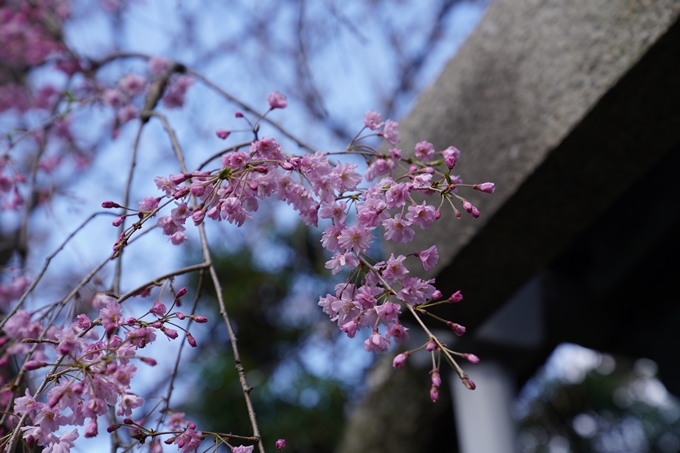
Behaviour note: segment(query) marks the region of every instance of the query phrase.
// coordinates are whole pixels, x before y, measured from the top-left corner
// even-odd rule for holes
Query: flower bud
[[[436,220],[440,219],[441,215],[441,211],[440,210],[436,210],[434,216],[435,220]]]
[[[223,140],[224,140],[229,136],[231,132],[223,129],[218,129],[216,132],[217,137]]]
[[[171,339],[175,339],[178,337],[178,333],[176,330],[168,328],[163,327],[161,329],[166,336]]]
[[[122,424],[112,424],[114,425],[110,425],[107,429],[107,432],[110,433],[114,432],[122,426]]]
[[[433,300],[437,300],[441,298],[442,296],[442,294],[440,290],[435,290],[433,294],[432,293],[432,298]]]
[[[196,424],[193,422],[189,422],[188,425],[189,429],[195,430],[196,428]]]
[[[471,390],[475,390],[476,388],[476,384],[470,379],[466,377],[462,379],[463,384],[469,389]]]
[[[433,402],[437,402],[439,398],[438,388],[434,386],[432,386],[430,392],[430,396]]]
[[[243,113],[239,111],[236,111],[235,113],[235,117],[238,118],[243,118]]]
[[[157,365],[157,361],[154,359],[150,357],[140,357],[140,360],[150,366],[155,366]]]
[[[275,444],[275,447],[278,449],[276,450],[282,451],[286,444],[286,443],[285,439],[278,439]]]
[[[116,217],[112,223],[113,226],[116,227],[120,226],[123,222],[125,217],[123,216],[118,216],[120,217]]]
[[[467,354],[463,354],[463,357],[473,364],[478,364],[480,361],[479,357],[473,354],[471,354],[465,353]]]
[[[191,334],[187,332],[187,340],[190,345],[190,346],[195,347],[197,346],[197,343],[195,339]]]
[[[178,298],[183,297],[187,292],[187,290],[185,286],[177,291],[176,296]]]
[[[409,352],[399,354],[394,358],[393,363],[393,367],[396,369],[403,369],[404,367],[409,354]]]
[[[450,296],[448,300],[451,303],[457,303],[462,301],[463,299],[463,297],[461,291],[457,291]]]
[[[86,428],[84,436],[85,438],[89,438],[96,437],[98,433],[98,427],[97,420],[93,418]]]
[[[456,335],[461,336],[466,332],[466,328],[463,326],[459,324],[450,321],[446,323],[454,332]]]
[[[124,424],[128,424],[129,425],[134,424],[134,421],[130,418],[125,418],[123,421]]]
[[[191,317],[195,322],[200,323],[207,323],[208,321],[207,317],[203,316],[193,316]]]
[[[30,371],[38,369],[44,367],[48,365],[46,362],[43,362],[35,360],[29,360],[24,364],[24,368],[26,371]]]
[[[436,348],[437,347],[435,342],[430,340],[427,344],[426,346],[426,350],[430,352],[434,351]]]
[[[101,206],[106,209],[115,208],[119,208],[120,206],[120,205],[112,201],[104,201]]]
[[[178,199],[182,198],[188,194],[189,192],[189,187],[183,186],[175,192],[174,196],[174,199]]]
[[[441,385],[441,377],[438,370],[437,369],[433,369],[430,373],[431,374],[431,378],[432,384],[434,387],[440,387]]]
[[[481,191],[487,193],[492,193],[495,191],[495,187],[494,183],[488,182],[485,183],[473,185],[473,189]]]
[[[177,312],[175,313],[176,317],[180,320],[184,320],[185,319],[185,315],[181,312]]]

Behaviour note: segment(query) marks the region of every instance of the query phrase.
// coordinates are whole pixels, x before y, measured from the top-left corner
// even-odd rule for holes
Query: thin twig
[[[125,186],[122,206],[128,206],[131,186],[135,168],[136,166],[136,158],[142,131],[145,124],[144,122],[140,122],[133,145],[132,153],[128,173],[127,182]],[[120,290],[120,284],[122,269],[122,257],[123,249],[121,249],[116,264],[112,287],[113,294],[118,294]],[[125,218],[119,227],[119,235],[123,234],[125,230]],[[125,208],[122,209],[121,215],[125,215]]]

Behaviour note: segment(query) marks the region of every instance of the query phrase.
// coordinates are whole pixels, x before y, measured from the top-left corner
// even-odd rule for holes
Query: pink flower
[[[152,74],[158,74],[168,67],[169,62],[166,58],[159,56],[154,56],[149,59],[149,69]]]
[[[374,111],[368,111],[365,113],[364,122],[365,126],[371,130],[377,130],[385,124],[382,121],[382,115]]]
[[[419,226],[422,230],[426,229],[434,222],[436,210],[433,206],[426,205],[424,201],[421,205],[409,206],[408,208],[408,212],[405,217],[414,224]]]
[[[372,351],[377,354],[380,354],[386,352],[390,345],[390,341],[382,336],[375,329],[374,332],[364,343],[364,349],[368,352]]]
[[[280,452],[285,447],[286,443],[285,439],[278,439],[275,444],[275,446]]]
[[[427,249],[418,253],[417,255],[420,259],[423,265],[424,270],[428,270],[436,266],[439,258],[437,247],[434,245]]]
[[[277,91],[274,91],[268,95],[267,100],[272,110],[278,108],[284,109],[287,105],[287,100],[286,96]]]
[[[116,329],[121,326],[124,322],[124,318],[122,315],[122,308],[118,302],[114,300],[113,302],[109,302],[105,307],[100,310],[100,316],[102,319],[102,324],[106,331],[109,336]]]
[[[328,269],[332,269],[333,276],[339,272],[346,266],[351,270],[359,265],[359,260],[356,256],[351,253],[336,253],[332,258],[332,259],[326,262],[325,267]]]
[[[407,332],[408,329],[401,325],[396,323],[392,323],[387,326],[387,330],[386,337],[389,339],[394,338],[396,344],[401,344],[408,340],[409,336]]]
[[[356,255],[369,249],[369,244],[373,237],[371,231],[371,229],[362,227],[358,225],[354,225],[351,227],[343,230],[338,239],[338,245],[346,250],[353,251]]]
[[[159,199],[154,197],[145,197],[142,201],[138,202],[141,211],[145,211],[147,212],[152,211],[158,207]]]
[[[397,145],[400,141],[398,135],[398,122],[393,121],[389,119],[387,119],[383,131],[380,135],[383,135],[388,143],[392,145]]]
[[[384,239],[391,240],[396,243],[407,243],[411,241],[415,235],[414,230],[410,228],[411,222],[402,218],[401,214],[396,214],[393,219],[388,219],[382,222],[382,226],[385,228]]]
[[[386,268],[382,272],[382,276],[390,283],[400,279],[404,278],[409,272],[403,264],[403,263],[406,258],[404,255],[400,255],[396,259],[392,253],[390,257],[386,263]]]
[[[144,399],[134,394],[130,393],[125,393],[121,398],[118,405],[118,409],[116,411],[116,415],[121,416],[127,416],[131,415],[133,409],[140,407],[144,404]]]
[[[120,81],[119,84],[120,88],[124,91],[131,97],[135,96],[143,91],[145,82],[145,78],[139,75],[132,73],[125,75]]]
[[[235,447],[232,449],[232,453],[252,453],[254,448],[254,446],[245,446],[242,445]]]
[[[434,153],[434,148],[432,143],[425,141],[421,141],[416,144],[415,149],[415,153],[417,158],[424,159],[431,159]]]

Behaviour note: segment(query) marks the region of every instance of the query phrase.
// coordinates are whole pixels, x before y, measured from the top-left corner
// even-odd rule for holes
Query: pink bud
[[[116,227],[120,226],[123,222],[125,217],[123,216],[118,216],[120,217],[116,217],[112,223],[113,226]]]
[[[120,205],[112,201],[105,201],[103,202],[102,203],[102,208],[108,209],[113,208],[119,208],[120,206]]]
[[[440,387],[442,382],[441,379],[440,375],[437,369],[433,369],[431,372],[431,377],[432,385],[435,387]]]
[[[150,366],[155,366],[157,365],[157,361],[155,359],[148,357],[140,357],[140,360],[146,364]]]
[[[435,350],[437,347],[436,343],[433,341],[429,341],[426,346],[426,350],[431,352]]]
[[[191,215],[193,221],[195,226],[197,226],[201,224],[204,220],[205,216],[205,210],[194,210]]]
[[[189,187],[184,186],[177,190],[174,195],[174,199],[178,199],[182,198],[188,194],[190,189],[189,188]]]
[[[162,327],[162,322],[160,321],[155,321],[152,325],[152,327],[159,329],[163,328]]]
[[[475,390],[476,388],[476,384],[470,379],[466,377],[462,379],[463,384],[469,389],[471,390]]]
[[[285,170],[290,171],[294,169],[293,165],[288,162],[279,162],[279,165]]]
[[[179,298],[184,296],[187,292],[187,288],[185,286],[177,291],[176,297]]]
[[[463,326],[459,324],[450,321],[446,324],[453,330],[456,335],[461,336],[466,332],[466,328]]]
[[[435,290],[433,294],[432,295],[432,299],[435,300],[440,299],[442,296],[442,294],[440,290]]]
[[[126,320],[126,324],[129,326],[134,326],[136,323],[136,318],[132,317],[130,317]]]
[[[436,210],[434,216],[435,220],[436,220],[440,219],[441,215],[441,211],[440,210]]]
[[[252,182],[252,181],[248,183],[248,184],[251,190],[256,191],[258,188],[258,186],[256,182]]]
[[[177,443],[177,447],[181,449],[184,447],[185,443],[183,439],[180,439]]]
[[[467,354],[463,354],[463,357],[473,364],[478,364],[480,361],[479,357],[473,354],[469,354],[465,353]]]
[[[192,176],[189,174],[172,174],[169,179],[173,184],[178,185],[190,178]]]
[[[426,167],[424,170],[424,172],[429,174],[433,174],[435,173],[435,169],[432,167]]]
[[[473,189],[474,189],[487,193],[492,193],[495,191],[495,187],[494,183],[488,182],[485,183],[473,185]]]
[[[189,429],[195,430],[196,428],[196,424],[193,422],[189,422],[188,425]]]
[[[208,321],[207,317],[203,316],[192,316],[192,318],[195,322],[200,323],[207,323]]]
[[[480,212],[477,208],[473,206],[471,212],[471,214],[474,218],[478,218],[480,216]]]
[[[231,132],[223,129],[218,129],[216,132],[217,137],[223,140],[224,140],[229,136]]]
[[[125,418],[123,421],[124,424],[129,424],[127,425],[134,424],[134,421],[130,418]]]
[[[286,443],[285,439],[278,439],[275,444],[275,447],[280,451],[282,451],[286,444]]]
[[[162,329],[161,329],[166,336],[171,339],[175,339],[178,337],[178,333],[176,330],[163,327]]]
[[[110,425],[107,429],[107,432],[110,433],[114,432],[122,426],[122,424],[112,424],[114,425]]]
[[[82,394],[83,390],[83,385],[79,382],[77,383],[76,383],[71,387],[74,394]]]
[[[238,111],[235,112],[235,117],[238,118],[242,118],[243,116],[242,112]]]
[[[466,212],[471,213],[472,211],[473,205],[468,201],[464,199],[462,200],[463,204],[463,207]]]
[[[438,388],[434,386],[432,386],[430,392],[430,396],[433,402],[437,402],[439,398]]]
[[[38,369],[47,366],[47,363],[39,361],[33,360],[29,360],[24,364],[24,368],[26,371],[30,371]]]
[[[415,165],[411,165],[409,168],[409,172],[413,173],[417,171],[418,169],[419,168]]]
[[[84,436],[85,438],[89,438],[96,437],[98,433],[98,427],[96,418],[91,421],[86,428]]]
[[[393,363],[393,367],[396,369],[403,369],[405,365],[407,357],[408,357],[409,353],[407,352],[408,353],[403,353],[399,354],[394,358]]]
[[[463,297],[461,291],[459,290],[454,293],[449,297],[448,301],[452,303],[457,303],[462,301],[463,299]]]
[[[181,312],[177,312],[175,313],[176,317],[180,320],[184,320],[185,319],[185,315]]]
[[[195,339],[191,334],[187,332],[187,340],[190,345],[190,346],[195,347],[197,346],[196,340]]]

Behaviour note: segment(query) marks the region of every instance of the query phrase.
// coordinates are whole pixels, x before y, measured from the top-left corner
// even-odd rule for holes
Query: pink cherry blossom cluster
[[[380,227],[384,240],[402,244],[412,242],[417,230],[426,230],[439,218],[442,205],[447,202],[459,218],[461,214],[454,201],[473,217],[480,216],[478,209],[457,193],[460,186],[492,194],[494,183],[463,184],[460,177],[449,175],[461,155],[454,146],[438,152],[430,142],[422,141],[416,144],[414,156],[406,159],[400,149],[392,148],[385,154],[366,144],[368,137],[381,136],[392,146],[399,144],[398,123],[383,119],[377,112],[368,111],[364,119],[364,127],[344,151],[332,153],[316,152],[300,156],[288,155],[272,137],[257,138],[248,144],[235,147],[221,157],[221,167],[210,171],[198,171],[155,178],[156,187],[165,195],[144,198],[132,213],[119,216],[113,226],[119,226],[126,216],[138,216],[139,220],[123,232],[114,246],[114,251],[119,252],[144,223],[169,204],[175,203],[170,213],[159,217],[157,225],[175,246],[187,242],[185,223],[190,217],[196,226],[208,219],[219,221],[225,220],[240,227],[253,218],[262,201],[273,196],[293,207],[307,225],[317,226],[320,218],[330,223],[323,231],[321,245],[333,255],[324,265],[334,273],[347,271],[347,281],[336,285],[334,293],[321,297],[318,304],[343,333],[352,338],[365,327],[372,333],[364,341],[364,350],[378,354],[386,352],[392,343],[402,344],[409,338],[408,330],[398,319],[405,309],[418,318],[425,314],[447,324],[457,335],[465,334],[465,327],[430,314],[426,309],[443,303],[461,302],[460,291],[447,298],[434,286],[435,280],[409,276],[408,265],[419,264],[426,272],[437,264],[439,257],[436,245],[407,255],[391,256],[385,261],[375,262],[368,253]],[[420,348],[399,356],[394,365],[399,369],[409,354],[426,347],[432,352],[443,353],[470,389],[475,386],[456,364],[453,356],[472,357],[449,349],[427,330],[430,340]],[[367,168],[363,176],[357,172],[358,164],[330,160],[336,155],[358,154],[366,160]],[[286,97],[275,91],[268,97],[270,110],[287,106]],[[438,198],[438,206],[414,200],[414,195]],[[440,383],[437,365],[433,371],[433,401]],[[116,202],[104,202],[104,208],[121,207]],[[228,138],[229,131],[218,130],[217,137]],[[374,185],[369,181],[380,178]]]
[[[84,430],[84,437],[95,437],[98,433],[98,418],[107,413],[109,407],[115,407],[117,416],[126,417],[122,425],[109,427],[110,431],[124,425],[129,427],[137,439],[160,435],[144,429],[129,418],[133,410],[144,405],[144,399],[131,391],[131,383],[137,370],[135,364],[140,362],[153,367],[158,363],[155,358],[139,355],[139,351],[155,341],[159,332],[172,341],[179,337],[178,329],[183,330],[190,346],[197,346],[194,337],[176,322],[188,319],[200,323],[208,322],[204,316],[186,315],[176,310],[187,291],[183,288],[177,291],[171,308],[157,300],[143,316],[124,318],[122,307],[115,297],[97,293],[91,304],[99,310],[99,317],[92,321],[86,314],[77,315],[77,320],[63,329],[54,325],[44,328],[43,319],[33,319],[36,313],[19,310],[5,322],[2,348],[5,352],[0,360],[6,367],[11,357],[27,356],[22,370],[30,371],[51,367],[43,382],[52,384],[42,386],[33,396],[27,387],[24,396],[14,400],[12,417],[7,418],[7,427],[15,425],[18,417],[27,420],[21,429],[23,438],[29,446],[38,445],[55,452],[68,451],[79,434],[79,429],[65,430],[60,437],[55,433],[63,427],[87,425]],[[183,451],[195,451],[202,439],[202,433],[195,430],[195,425],[183,419],[183,414],[173,414],[167,423],[169,437],[166,443],[175,444]],[[7,405],[13,392],[5,391],[0,399]],[[46,402],[38,401],[39,395],[45,395]]]

